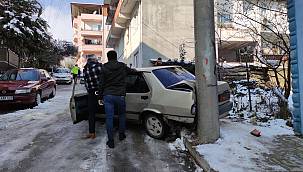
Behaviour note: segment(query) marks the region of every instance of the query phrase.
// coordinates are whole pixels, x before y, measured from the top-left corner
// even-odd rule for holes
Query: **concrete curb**
[[[202,155],[198,154],[200,153],[196,151],[195,146],[197,145],[195,145],[186,138],[184,138],[184,142],[185,146],[188,150],[191,155],[194,159],[197,164],[204,170],[202,171],[211,172],[216,172],[215,170],[211,168],[208,162],[204,159]]]

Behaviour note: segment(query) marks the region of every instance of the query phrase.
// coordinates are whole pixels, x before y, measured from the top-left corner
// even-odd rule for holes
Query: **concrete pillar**
[[[288,13],[290,33],[291,39],[290,38],[291,48],[291,58],[290,56],[291,61],[292,83],[293,95],[294,109],[293,113],[294,119],[294,130],[296,134],[303,135],[303,29],[302,31],[303,25],[303,0],[288,0]]]

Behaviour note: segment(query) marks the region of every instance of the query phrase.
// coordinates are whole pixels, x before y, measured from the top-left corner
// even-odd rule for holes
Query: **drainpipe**
[[[142,8],[142,1],[139,1],[140,17],[140,23],[139,21],[140,25],[140,50],[139,48],[140,54],[140,59],[139,57],[140,61],[140,67],[143,67],[143,60],[144,62],[143,55],[143,17],[142,13],[143,15]]]

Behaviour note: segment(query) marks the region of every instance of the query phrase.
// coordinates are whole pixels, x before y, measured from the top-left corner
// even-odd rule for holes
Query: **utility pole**
[[[216,67],[215,42],[214,10],[214,0],[194,0],[194,17],[195,31],[194,29],[196,43],[195,48],[195,69],[197,89],[197,97],[198,123],[197,130],[199,139],[201,143],[210,143],[214,142],[218,139],[220,134],[219,123],[218,100],[217,90]]]

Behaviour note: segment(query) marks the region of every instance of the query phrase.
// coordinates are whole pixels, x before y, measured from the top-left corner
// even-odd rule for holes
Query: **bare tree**
[[[287,14],[286,0],[282,0],[278,1],[274,0],[217,0],[218,29],[229,29],[238,30],[239,32],[243,32],[256,43],[255,52],[253,55],[256,60],[267,67],[274,72],[275,83],[277,94],[282,95],[281,98],[281,106],[287,106],[287,100],[290,94],[291,88],[290,72],[291,68],[289,59],[290,55],[290,41]],[[281,77],[285,84],[281,84]]]

